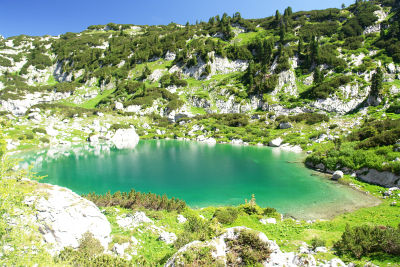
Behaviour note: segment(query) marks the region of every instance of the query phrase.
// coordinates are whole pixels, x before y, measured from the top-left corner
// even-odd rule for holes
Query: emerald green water
[[[36,160],[36,169],[39,175],[47,175],[43,182],[64,186],[80,194],[92,192],[100,193],[120,191],[129,191],[132,187],[137,191],[158,193],[182,199],[192,207],[203,207],[213,205],[236,205],[241,204],[255,194],[258,205],[274,207],[283,213],[289,213],[298,217],[313,217],[312,214],[325,214],[327,208],[340,207],[345,210],[356,205],[369,203],[365,196],[348,188],[315,175],[301,164],[292,162],[301,160],[299,154],[263,147],[220,145],[211,146],[204,144],[167,140],[140,141],[134,150],[117,150],[91,151],[82,146],[54,156],[52,151],[43,151],[29,156],[27,160]]]

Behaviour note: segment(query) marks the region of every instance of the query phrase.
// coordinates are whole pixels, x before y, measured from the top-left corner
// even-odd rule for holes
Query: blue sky
[[[78,32],[84,30],[88,25],[105,24],[110,22],[142,25],[167,24],[173,22],[184,24],[188,21],[193,24],[198,20],[207,21],[212,16],[226,12],[230,15],[238,11],[245,18],[263,18],[274,14],[276,9],[283,10],[288,6],[292,7],[294,11],[320,9],[331,7],[340,7],[342,3],[349,5],[355,0],[234,0],[199,0],[195,1],[181,0],[147,0],[143,1],[135,0],[19,0],[0,0],[0,34],[7,37],[23,34],[32,35],[56,35],[68,32]]]

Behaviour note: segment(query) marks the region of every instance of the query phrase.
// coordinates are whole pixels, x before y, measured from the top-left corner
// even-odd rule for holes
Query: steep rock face
[[[297,94],[296,76],[293,70],[289,69],[291,70],[284,71],[278,74],[279,77],[277,86],[272,93],[272,95],[276,95],[280,92],[282,92],[289,95],[296,96]]]
[[[242,101],[239,103],[235,101],[235,96],[232,95],[226,100],[217,99],[215,103],[220,113],[226,114],[227,113],[245,113],[259,108],[263,110],[267,110],[268,108],[268,104],[263,102],[260,96],[255,96],[257,95],[252,96],[248,102],[244,101]]]
[[[52,246],[52,252],[56,253],[69,246],[76,248],[79,246],[79,241],[84,233],[91,232],[95,238],[99,240],[106,250],[110,239],[111,228],[110,224],[94,203],[85,199],[68,189],[62,187],[50,185],[42,185],[38,192],[39,197],[30,197],[25,200],[26,205],[33,205],[36,211],[35,218],[36,223],[39,227],[39,231],[43,236],[44,241]]]
[[[329,112],[335,112],[341,114],[345,114],[353,110],[366,100],[367,97],[370,90],[370,85],[360,89],[360,86],[357,82],[356,84],[348,84],[344,86],[339,87],[337,93],[325,99],[319,99],[311,104],[313,107]]]
[[[15,115],[18,116],[24,115],[29,108],[34,105],[44,103],[49,103],[70,97],[71,93],[68,92],[64,93],[56,93],[52,92],[50,93],[48,92],[44,93],[36,92],[31,94],[31,93],[27,94],[20,99],[16,99],[0,100],[1,108],[3,110],[10,112]]]
[[[241,71],[245,71],[248,66],[248,62],[243,60],[234,60],[232,61],[228,59],[219,56],[215,56],[215,52],[211,52],[208,56],[214,60],[210,60],[207,64],[199,58],[198,60],[198,64],[189,68],[185,66],[181,68],[175,65],[168,71],[171,73],[177,72],[181,72],[187,77],[192,77],[196,79],[205,78],[207,77],[202,77],[205,69],[207,65],[210,65],[211,72],[208,76],[212,76],[216,74],[226,74]]]
[[[391,187],[400,187],[400,176],[397,175],[388,171],[380,172],[374,169],[362,169],[356,172],[357,176],[357,177],[366,182],[390,188]]]

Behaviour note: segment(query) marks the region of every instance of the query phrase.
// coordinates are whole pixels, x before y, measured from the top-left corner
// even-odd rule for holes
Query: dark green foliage
[[[34,133],[36,133],[47,134],[46,130],[42,128],[35,128],[31,131]]]
[[[109,130],[114,131],[118,130],[119,129],[128,129],[132,127],[129,125],[118,124],[115,124],[111,125],[111,126]]]
[[[313,238],[311,241],[311,246],[314,251],[316,249],[314,248],[321,247],[325,247],[326,244],[325,240],[324,240],[317,238]]]
[[[383,88],[383,74],[381,68],[378,67],[372,77],[371,84],[371,93],[370,91],[371,96],[377,97],[380,95]]]
[[[247,115],[243,114],[209,114],[205,115],[202,115],[194,117],[198,120],[213,118],[214,119],[219,123],[227,126],[234,127],[240,127],[248,125],[248,119]]]
[[[318,123],[325,122],[329,122],[329,118],[327,115],[318,113],[302,113],[300,114],[295,115],[291,116],[288,116],[288,121],[297,122],[305,121],[307,124],[312,125]]]
[[[169,86],[174,85],[178,87],[185,87],[187,86],[187,82],[185,80],[181,79],[177,73],[173,73],[175,74],[166,74],[161,77],[159,81],[161,85],[161,86],[165,88]],[[209,66],[208,64],[207,66]]]
[[[394,130],[389,130],[375,135],[370,137],[359,143],[356,147],[358,149],[366,149],[381,146],[385,146],[392,145],[396,143],[396,141],[400,139],[400,129],[392,129]],[[374,134],[374,130],[372,128],[371,131],[366,133]]]
[[[301,94],[301,97],[305,98],[314,99],[325,99],[327,98],[333,93],[341,86],[343,86],[351,82],[351,77],[343,75],[341,75],[333,78],[318,85],[314,86],[310,89],[306,91]]]
[[[99,241],[95,239],[90,232],[85,233],[80,241],[80,247],[76,250],[70,248],[66,248],[59,253],[54,259],[56,263],[66,264],[67,263],[73,266],[95,266],[106,267],[110,266],[121,267],[130,266],[133,264],[128,261],[120,257],[110,256],[112,255],[102,254],[104,249]]]
[[[215,234],[215,232],[211,226],[210,222],[199,217],[195,215],[193,216],[189,216],[184,226],[184,231],[178,235],[177,239],[174,244],[175,248],[180,248],[188,243],[193,242],[191,241],[198,240],[203,241],[211,239]]]
[[[374,227],[366,225],[353,227],[347,225],[345,231],[342,235],[341,239],[333,245],[339,255],[347,255],[359,259],[373,253],[383,253],[400,256],[400,226],[396,229],[391,227],[377,226]]]
[[[109,192],[103,195],[98,195],[94,193],[89,194],[83,196],[87,199],[94,202],[98,207],[118,206],[130,209],[134,209],[143,208],[155,210],[166,210],[170,211],[175,210],[179,212],[185,209],[186,205],[184,201],[174,198],[168,199],[166,195],[160,196],[155,194],[149,193],[145,193],[137,192],[133,189],[128,193],[122,192],[117,192],[113,194]]]
[[[363,45],[364,37],[362,36],[354,36],[356,37],[352,37],[346,38],[342,47],[345,49],[352,50],[356,50],[362,47]]]
[[[88,232],[87,232],[83,234],[81,240],[80,238],[78,250],[82,253],[90,257],[92,257],[101,254],[104,250],[103,246],[101,245],[100,241],[95,238],[94,237],[92,233]]]
[[[51,60],[48,56],[44,54],[44,51],[38,50],[33,50],[27,57],[27,63],[23,66],[21,70],[21,74],[26,74],[29,66],[33,66],[37,68],[38,69],[42,70],[52,65],[52,61]]]
[[[8,58],[0,56],[0,66],[6,67],[10,67],[12,66],[11,62]]]
[[[227,50],[226,54],[228,58],[233,60],[236,59],[247,60],[251,60],[253,57],[252,53],[248,50],[247,46],[239,46],[235,44],[228,47]]]
[[[347,20],[345,24],[343,25],[342,30],[343,35],[348,37],[351,36],[357,36],[362,34],[365,27],[372,25],[378,18],[372,13],[379,9],[372,1],[367,1],[363,2],[357,5],[351,6],[353,7],[349,9],[355,14],[355,16]]]
[[[39,142],[46,143],[50,143],[50,140],[49,139],[45,137],[41,137],[39,140],[41,141]]]
[[[257,233],[251,230],[242,230],[239,234],[238,239],[227,241],[227,246],[230,247],[231,255],[228,255],[228,265],[238,264],[237,263],[236,259],[241,259],[241,263],[246,266],[256,266],[257,264],[261,264],[268,259],[271,252],[268,244],[261,240]]]
[[[238,216],[238,212],[237,208],[232,207],[228,207],[226,208],[220,208],[216,210],[213,217],[217,219],[218,221],[219,222],[223,224],[230,224],[234,222],[237,218]]]

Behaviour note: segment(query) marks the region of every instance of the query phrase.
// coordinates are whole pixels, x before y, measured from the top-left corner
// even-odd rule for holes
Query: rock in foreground
[[[77,248],[82,235],[88,232],[92,233],[94,238],[98,239],[106,250],[110,241],[111,225],[95,204],[85,199],[68,189],[62,187],[44,184],[46,185],[40,185],[39,193],[41,197],[31,197],[26,199],[25,202],[28,205],[33,205],[36,212],[34,215],[36,224],[37,224],[45,242],[53,246],[51,252],[56,253],[67,247]]]

